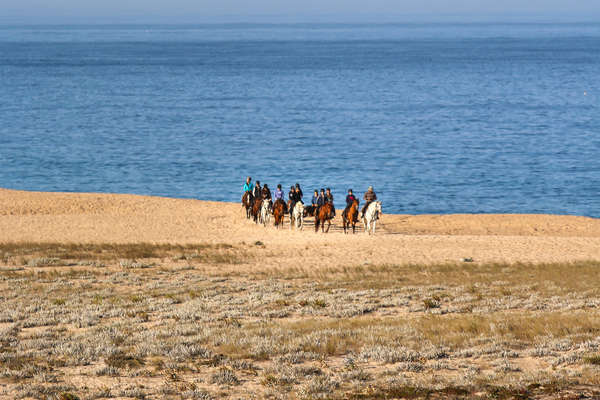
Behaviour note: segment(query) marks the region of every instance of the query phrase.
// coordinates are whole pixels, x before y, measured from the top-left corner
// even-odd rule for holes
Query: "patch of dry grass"
[[[600,261],[579,261],[570,263],[541,263],[537,264],[523,263],[508,264],[504,263],[456,263],[427,265],[415,264],[371,264],[340,267],[306,268],[299,266],[269,269],[256,269],[251,273],[265,277],[276,277],[286,279],[306,279],[317,280],[325,287],[346,287],[356,289],[380,289],[416,285],[485,285],[500,281],[504,283],[501,288],[504,294],[510,294],[511,287],[515,285],[540,285],[536,290],[559,290],[563,291],[582,290],[594,290],[600,295]]]
[[[102,261],[107,261],[130,260],[172,258],[186,260],[191,260],[202,263],[227,264],[239,264],[248,260],[249,256],[248,251],[226,243],[216,244],[188,244],[182,245],[174,244],[134,243],[67,243],[45,242],[5,242],[0,244],[0,259],[7,265],[11,260],[31,267],[55,265],[68,265],[68,261],[77,260],[79,265],[103,266]]]
[[[137,247],[104,245],[43,245],[29,244],[0,246],[7,258],[77,260],[77,257],[101,260],[105,268],[91,262],[80,262],[66,268],[48,262],[0,272],[0,384],[0,397],[18,398],[17,393],[39,398],[68,392],[83,398],[105,397],[208,398],[227,397],[284,398],[291,397],[345,399],[470,397],[476,392],[491,398],[536,397],[549,390],[568,396],[573,387],[594,397],[600,348],[600,307],[598,263],[522,265],[464,263],[453,265],[369,265],[311,270],[299,267],[270,270],[252,259],[256,246],[203,245],[178,246],[141,244]],[[240,257],[251,264],[235,268],[235,260]],[[86,387],[74,388],[72,382],[80,382],[85,375]]]

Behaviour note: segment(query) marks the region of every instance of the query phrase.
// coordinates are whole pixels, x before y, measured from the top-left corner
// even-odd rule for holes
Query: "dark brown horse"
[[[311,206],[306,206],[304,209],[304,217],[310,216],[313,217],[315,216],[316,206],[310,205]]]
[[[252,213],[251,212],[254,199],[252,193],[248,191],[247,193],[246,191],[242,197],[242,205],[244,208],[245,206],[247,219],[251,217]]]
[[[256,198],[253,203],[251,212],[252,214],[253,219],[255,223],[258,223],[258,221],[263,200],[262,198]]]
[[[318,215],[315,215],[315,232],[317,232],[320,224],[323,233],[328,232],[331,224],[331,220],[334,217],[333,212],[333,205],[330,203],[326,203],[319,208]],[[324,226],[325,222],[328,222],[328,226],[326,231],[324,230]]]
[[[275,221],[275,226],[278,227],[283,224],[285,214],[287,213],[287,209],[286,205],[284,201],[280,199],[279,199],[275,201],[273,208],[273,213]]]
[[[359,204],[356,199],[350,206],[346,208],[342,214],[344,233],[347,233],[351,223],[353,230],[353,235],[355,232],[355,226],[358,221],[358,216]]]

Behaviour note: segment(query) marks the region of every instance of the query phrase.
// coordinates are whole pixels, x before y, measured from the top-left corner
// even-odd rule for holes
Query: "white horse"
[[[259,214],[260,222],[265,226],[270,222],[271,210],[271,205],[269,201],[265,199],[262,203],[260,211],[260,216]]]
[[[380,201],[373,201],[368,207],[364,214],[363,218],[363,222],[365,231],[370,234],[375,234],[376,222],[382,212],[381,203]]]
[[[303,229],[304,209],[304,205],[300,202],[299,201],[295,204],[290,220],[290,231],[295,223],[297,229],[298,228]]]

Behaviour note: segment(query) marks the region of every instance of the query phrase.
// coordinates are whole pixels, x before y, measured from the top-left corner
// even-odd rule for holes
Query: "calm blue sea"
[[[383,203],[385,213],[555,213],[600,216],[600,24],[533,24],[235,25],[164,26],[160,25],[78,26],[0,26],[0,187],[45,191],[118,192],[238,202],[246,174],[274,186],[301,183],[307,198],[313,189],[330,186],[340,207],[347,188],[362,192],[372,183]]]

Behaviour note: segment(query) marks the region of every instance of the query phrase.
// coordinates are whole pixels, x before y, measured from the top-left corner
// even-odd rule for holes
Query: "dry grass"
[[[62,394],[88,398],[128,397],[141,398],[297,398],[366,399],[389,398],[468,398],[477,393],[489,398],[548,398],[578,394],[598,397],[600,337],[599,263],[543,264],[366,265],[305,271],[302,267],[271,269],[257,263],[253,251],[266,251],[252,245],[111,245],[7,243],[0,245],[3,259],[11,262],[21,257],[27,262],[19,268],[5,268],[0,274],[0,398],[59,398]],[[250,263],[241,268],[225,267],[243,261]]]
[[[115,243],[64,243],[42,242],[5,242],[0,244],[0,259],[6,264],[16,261],[31,267],[44,266],[69,265],[69,261],[77,260],[77,265],[86,266],[104,266],[103,262],[121,260],[129,261],[143,259],[154,259],[175,258],[183,260],[191,260],[202,263],[225,264],[239,264],[248,260],[249,252],[226,243],[216,244],[187,244],[183,245],[173,244],[131,243],[127,244]]]
[[[543,284],[550,290],[557,288],[565,291],[595,289],[600,282],[600,261],[583,261],[568,263],[541,263],[537,264],[525,263],[508,264],[504,263],[456,263],[425,265],[406,264],[358,265],[343,267],[306,268],[299,266],[252,271],[257,275],[290,279],[311,279],[319,281],[327,287],[346,287],[368,289],[380,289],[399,286],[444,284],[449,285],[485,285],[500,281],[505,283],[503,288],[507,294],[512,286],[527,284],[539,285]],[[539,290],[546,289],[540,285]]]

